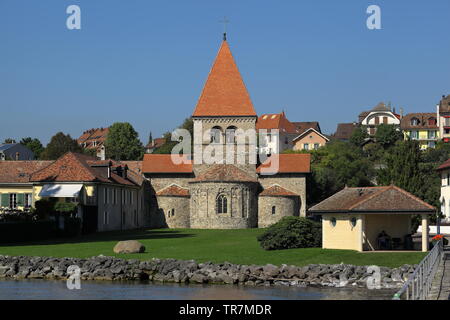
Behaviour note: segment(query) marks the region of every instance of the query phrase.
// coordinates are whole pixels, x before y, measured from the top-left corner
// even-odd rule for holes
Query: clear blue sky
[[[285,111],[290,121],[320,121],[323,131],[330,133],[334,131],[337,123],[355,121],[360,112],[382,101],[391,101],[396,108],[403,107],[406,112],[434,112],[441,95],[450,93],[450,0],[421,1],[341,0],[278,1],[240,0],[215,1],[211,0],[156,1],[144,0],[48,0],[42,1],[0,0],[0,107],[1,113],[0,140],[9,137],[19,139],[26,136],[37,137],[45,143],[59,130],[77,137],[85,130],[94,127],[105,127],[117,121],[128,121],[135,127],[145,144],[150,130],[155,137],[177,126],[192,113],[221,41],[223,27],[219,22],[224,15],[229,18],[228,33],[229,42],[258,114]],[[369,4],[378,4],[382,11],[382,30],[369,31],[366,27],[366,10]],[[74,3],[81,7],[82,30],[66,29],[66,7]]]

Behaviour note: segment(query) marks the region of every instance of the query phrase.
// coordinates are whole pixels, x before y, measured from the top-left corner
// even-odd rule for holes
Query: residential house
[[[381,102],[371,110],[362,112],[359,116],[359,124],[367,129],[367,131],[370,136],[374,136],[376,132],[377,127],[381,124],[387,124],[400,126],[400,122],[401,116],[393,111],[387,106]]]
[[[310,128],[305,131],[295,138],[294,137],[293,144],[294,142],[293,150],[316,150],[323,146],[330,141],[330,138],[314,129]]]
[[[352,135],[354,130],[359,127],[359,124],[354,122],[355,123],[339,123],[337,126],[336,132],[332,135],[333,138],[338,140],[345,141],[345,142],[349,141]]]
[[[413,249],[411,235],[412,231],[411,222],[413,215],[420,215],[422,222],[422,251],[427,252],[429,244],[428,223],[430,215],[436,214],[436,208],[402,189],[392,186],[374,187],[346,188],[309,209],[309,213],[322,216],[322,248],[327,249],[336,249],[366,251],[393,249]]]
[[[437,122],[437,118],[435,113],[410,113],[401,118],[401,128],[404,134],[405,139],[417,140],[419,142],[421,150],[425,150],[429,148],[434,148],[439,138],[439,128]]]
[[[148,206],[145,202],[144,195],[144,188],[145,180],[141,175],[129,170],[127,165],[118,163],[108,160],[98,160],[91,156],[69,152],[64,155],[49,165],[31,174],[30,181],[33,185],[33,192],[32,196],[34,201],[53,198],[58,201],[73,202],[78,205],[77,217],[82,219],[83,232],[87,233],[99,231],[122,230],[143,227],[148,225]]]
[[[166,140],[165,138],[157,138],[155,139],[154,139],[149,143],[145,146],[145,153],[149,153],[148,154],[152,153],[157,149],[163,145],[165,144]]]
[[[307,130],[312,128],[313,129],[320,133],[322,133],[319,123],[320,122],[314,121],[312,122],[292,122],[297,128],[299,130],[299,134],[301,134]]]
[[[443,140],[442,141],[446,142],[450,142],[450,95],[447,96],[443,95],[441,100],[439,104],[437,106],[437,118],[439,130],[439,138]]]
[[[31,174],[50,165],[54,161],[0,161],[0,210],[22,210],[31,208],[34,204],[35,199],[33,196],[33,185],[29,179]]]
[[[10,143],[6,144],[0,144],[0,161],[11,160],[33,160],[34,158],[34,154],[30,149],[23,145],[18,143]]]
[[[277,114],[264,114],[258,118],[256,125],[256,129],[259,134],[264,133],[260,137],[264,138],[260,142],[260,151],[268,153],[266,154],[280,153],[287,149],[293,149],[293,139],[300,134],[300,130],[291,122],[287,119],[284,111]]]
[[[450,222],[450,159],[438,167],[437,171],[441,179],[441,192],[440,196],[441,212],[444,219],[448,222]]]
[[[93,150],[95,151],[95,155],[101,160],[105,160],[106,156],[105,143],[109,129],[110,128],[94,128],[83,132],[83,134],[77,139],[77,143],[84,149]]]

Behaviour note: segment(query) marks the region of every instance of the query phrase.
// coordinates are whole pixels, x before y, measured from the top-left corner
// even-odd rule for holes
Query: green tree
[[[365,127],[361,127],[361,126],[354,129],[350,138],[350,143],[356,146],[362,146],[362,145],[369,136]]]
[[[116,160],[138,160],[142,159],[144,151],[142,143],[139,139],[138,134],[130,123],[127,122],[121,123],[118,122],[113,124],[110,128],[105,142],[106,155],[108,159],[109,158]]]
[[[76,152],[80,153],[83,152],[82,148],[78,144],[76,140],[72,139],[68,133],[67,135],[61,132],[59,132],[53,136],[50,141],[40,155],[40,159],[47,160],[55,160],[61,156],[68,152]]]
[[[9,144],[16,143],[16,140],[12,138],[6,138],[3,143],[5,144]]]
[[[30,137],[26,137],[21,139],[20,143],[28,148],[34,153],[35,159],[39,159],[40,158],[40,154],[43,152],[44,148],[42,144],[39,139],[35,138],[34,139]]]
[[[172,136],[171,132],[166,132],[163,136],[165,139],[165,144],[163,145],[154,152],[156,154],[169,154],[171,153],[174,146],[178,144],[178,142],[176,141],[172,141]],[[193,120],[190,118],[186,118],[182,124],[179,128],[184,129],[189,131],[191,136],[191,149],[193,153]]]
[[[397,141],[402,140],[403,140],[403,135],[399,127],[395,125],[384,124],[380,124],[377,128],[376,132],[375,137],[376,142],[385,148],[387,148],[393,146]]]

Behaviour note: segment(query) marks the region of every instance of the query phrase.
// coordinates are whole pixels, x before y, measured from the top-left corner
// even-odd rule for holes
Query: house
[[[10,143],[6,144],[0,144],[0,161],[11,160],[33,160],[34,158],[34,154],[30,149],[23,145],[18,143]]]
[[[439,130],[439,138],[443,140],[442,141],[446,142],[450,142],[450,95],[447,96],[443,95],[441,100],[437,106],[437,119]]]
[[[401,116],[393,111],[387,106],[381,102],[379,104],[369,111],[362,112],[359,116],[359,124],[367,129],[367,131],[370,136],[374,136],[376,132],[376,128],[381,124],[388,124],[393,125],[400,126],[400,122]]]
[[[356,123],[339,123],[337,126],[336,132],[332,135],[333,138],[338,140],[345,141],[345,142],[349,141],[352,135],[354,130],[360,126]]]
[[[440,198],[441,208],[441,212],[446,222],[450,222],[450,159],[449,159],[437,168],[437,172],[441,179],[441,191]]]
[[[411,220],[413,215],[420,215],[422,222],[422,251],[427,252],[429,243],[428,226],[429,215],[436,214],[436,208],[398,187],[392,185],[390,186],[376,187],[346,188],[309,209],[309,213],[322,216],[323,249],[338,249],[362,251],[371,251],[384,249],[387,244],[380,236],[383,232],[391,237],[390,246],[398,245],[400,249],[408,243],[409,235],[414,232],[411,228]]]
[[[436,145],[436,143],[439,139],[439,128],[437,122],[437,118],[435,113],[410,113],[401,118],[401,128],[404,134],[405,139],[409,139],[418,141],[420,145],[421,150],[425,150],[429,148],[434,148]]]
[[[268,226],[285,216],[306,216],[306,178],[310,173],[310,154],[278,154],[274,146],[278,144],[284,149],[289,143],[289,135],[298,135],[296,127],[286,119],[284,112],[277,114],[265,114],[258,118],[248,92],[239,72],[227,41],[224,38],[192,116],[194,128],[194,154],[181,156],[176,163],[170,154],[145,154],[142,166],[142,172],[151,184],[151,227],[225,229],[251,228]],[[252,144],[248,139],[240,140],[238,136],[239,132],[251,132],[255,135],[257,129],[281,129],[274,145],[272,138],[264,143],[266,147],[275,149],[270,157],[259,162],[252,161],[251,154],[256,151],[256,144]],[[221,158],[208,163],[200,156],[208,153],[213,147],[214,153],[227,155],[227,161]],[[242,148],[238,153],[228,152],[228,148]],[[243,160],[238,163],[237,158]],[[228,163],[229,154],[231,159]]]
[[[104,145],[110,128],[94,128],[83,132],[83,134],[77,139],[77,143],[84,149],[93,150],[96,156],[101,160],[105,160],[106,156],[105,145]]]
[[[0,161],[0,210],[23,210],[28,209],[34,206],[35,199],[33,196],[33,185],[29,179],[31,174],[50,165],[54,161]]]
[[[299,130],[299,134],[301,134],[307,130],[312,128],[313,129],[320,133],[322,133],[319,123],[320,122],[314,121],[310,122],[292,122],[297,128]]]
[[[144,200],[144,186],[145,182],[141,175],[129,170],[126,165],[107,160],[98,160],[91,156],[69,152],[47,166],[32,173],[29,179],[33,186],[32,198],[33,202],[44,199],[52,199],[62,202],[72,202],[77,204],[77,217],[81,218],[84,233],[103,231],[132,229],[148,225],[148,206]]]
[[[288,149],[292,149],[293,145],[293,139],[299,135],[300,131],[294,124],[287,119],[284,111],[277,114],[264,114],[257,119],[256,126],[258,133],[265,132],[260,136],[264,138],[260,143],[260,150],[269,154],[276,153],[280,153]]]
[[[155,138],[157,139],[153,139],[150,143],[145,146],[145,153],[152,153],[157,149],[163,145],[165,144],[166,140],[165,138]]]
[[[328,137],[312,128],[305,131],[294,139],[293,142],[294,143],[293,150],[316,150],[323,146],[331,140]]]

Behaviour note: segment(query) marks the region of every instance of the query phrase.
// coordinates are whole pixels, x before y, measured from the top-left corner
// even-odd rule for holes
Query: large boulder
[[[129,240],[127,241],[121,241],[116,244],[113,250],[115,254],[141,253],[145,252],[145,246],[141,243],[135,240]]]

